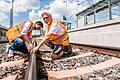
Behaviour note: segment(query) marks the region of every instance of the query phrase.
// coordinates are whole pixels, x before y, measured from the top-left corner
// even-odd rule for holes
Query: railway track
[[[77,45],[73,45],[74,54],[73,56],[65,57],[62,58],[54,61],[44,62],[45,66],[49,76],[49,80],[119,80],[120,78],[120,61],[119,56],[115,55],[118,54],[120,54],[120,52],[118,51],[98,49],[96,48],[85,47]],[[51,54],[47,52],[42,54],[43,59],[44,57],[48,58],[50,57],[49,54]]]
[[[47,47],[45,46],[41,48],[43,50],[34,54],[32,54],[29,61],[27,62],[23,61],[26,59],[23,57],[19,55],[22,54],[18,52],[17,51],[15,56],[11,58],[8,58],[6,53],[5,52],[5,47],[6,43],[2,44],[0,44],[1,45],[0,50],[1,50],[0,59],[0,80],[7,80],[7,78],[13,80],[119,80],[120,78],[120,59],[119,57],[120,51],[107,50],[103,49],[94,48],[81,46],[75,44],[71,46],[74,52],[75,53],[71,56],[68,55],[63,57],[60,59],[52,61],[50,59],[50,54],[51,50]],[[43,60],[46,59],[48,60]],[[49,60],[51,61],[46,61]]]
[[[8,57],[6,53],[5,52],[5,47],[7,43],[2,43],[4,44],[0,44],[0,80],[16,80],[16,79],[20,80],[24,80],[25,72],[27,68],[28,63],[23,61],[25,61],[25,58],[22,56],[20,55],[23,54],[19,52],[15,52],[15,56],[13,57]]]

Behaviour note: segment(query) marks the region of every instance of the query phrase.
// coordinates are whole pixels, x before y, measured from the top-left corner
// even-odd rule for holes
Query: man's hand
[[[29,52],[33,49],[33,45],[31,44],[30,43],[27,47]]]
[[[40,48],[36,47],[35,47],[29,52],[34,53]]]

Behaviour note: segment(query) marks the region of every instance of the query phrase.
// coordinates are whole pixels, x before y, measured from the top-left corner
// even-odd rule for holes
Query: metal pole
[[[94,25],[96,22],[96,9],[94,5]]]
[[[79,0],[77,0],[77,15],[78,13],[78,7],[79,3],[78,5]],[[78,15],[77,17],[77,29],[78,27]]]
[[[111,0],[108,0],[108,4],[109,12],[109,19],[112,20],[112,16],[111,9]]]
[[[64,0],[66,1],[62,1],[66,4],[66,26],[68,30],[68,20],[67,9],[67,0]]]
[[[67,10],[68,12],[67,7],[67,0],[66,1],[66,26],[68,31],[68,17]]]
[[[77,15],[78,13],[77,20],[77,29],[78,27],[78,16],[79,16],[78,12],[79,14],[78,9],[78,5],[80,5],[84,3],[84,1],[83,1],[79,3],[78,4],[79,0],[77,0]]]
[[[84,13],[84,27],[87,23],[87,16],[85,12]]]
[[[10,27],[14,26],[13,25],[13,6],[14,0],[12,0],[12,6],[10,10]]]

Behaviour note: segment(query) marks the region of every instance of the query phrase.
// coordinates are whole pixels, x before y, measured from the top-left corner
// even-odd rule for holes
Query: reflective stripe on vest
[[[68,33],[66,31],[65,33],[60,36],[59,36],[53,40],[49,40],[52,42],[53,42],[63,37]]]
[[[58,45],[61,45],[61,43],[66,41],[69,40],[69,37],[66,38],[59,43],[55,43]],[[66,45],[65,44],[65,46],[66,46]]]
[[[50,37],[49,41],[50,39],[50,43],[51,42],[54,44],[60,44],[65,46],[69,44],[69,37],[66,29],[64,25],[59,22],[53,20],[51,24],[50,23],[49,28],[47,25],[47,31],[48,33],[53,23],[57,23],[58,25],[64,29],[62,33],[60,34],[62,35],[54,35],[54,34]]]
[[[19,33],[20,35],[24,27],[26,22],[29,22],[27,21],[22,22],[24,23],[19,24],[15,27],[17,27],[18,34]],[[30,39],[31,36],[32,31],[31,33],[32,29],[32,28],[34,25],[32,21],[28,21],[32,23],[31,24],[30,28],[27,32],[27,35]],[[24,40],[25,40],[22,36],[20,37]]]

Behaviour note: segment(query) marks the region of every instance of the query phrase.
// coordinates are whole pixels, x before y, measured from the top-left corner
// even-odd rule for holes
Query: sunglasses
[[[49,18],[50,17],[44,17],[43,20],[45,20]]]

